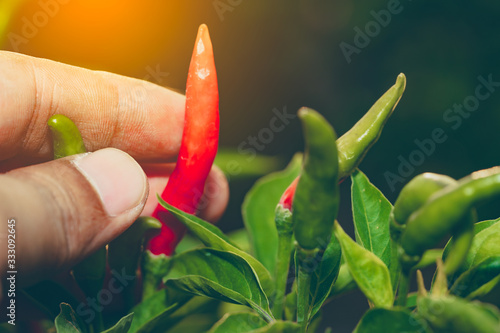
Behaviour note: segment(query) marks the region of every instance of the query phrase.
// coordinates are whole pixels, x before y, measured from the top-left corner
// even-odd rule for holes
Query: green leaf
[[[188,214],[170,205],[159,197],[158,198],[160,204],[169,211],[207,246],[218,250],[231,252],[236,254],[245,259],[252,268],[254,269],[263,288],[268,294],[271,294],[274,287],[270,273],[259,261],[249,254],[236,247],[222,231],[213,225],[193,215]]]
[[[297,324],[292,322],[286,321],[275,321],[275,322],[268,324],[268,325],[258,329],[248,332],[251,333],[299,333],[300,331],[300,326]]]
[[[474,234],[476,234],[487,228],[492,226],[500,221],[500,218],[496,218],[498,219],[488,220],[487,220],[475,223],[474,228]]]
[[[132,313],[131,313],[126,316],[122,318],[112,327],[107,330],[106,330],[101,333],[126,333],[128,332],[132,322],[134,314]]]
[[[390,270],[393,289],[398,279],[399,267],[399,263],[397,255],[397,248],[391,239],[389,227],[390,223],[390,214],[392,209],[392,205],[378,189],[372,184],[364,173],[357,169],[351,176],[352,184],[351,194],[352,196],[352,206],[356,241],[366,249],[372,252],[383,261]]]
[[[266,326],[267,322],[262,319],[261,317],[254,313],[248,312],[241,313],[228,313],[221,318],[207,333],[235,333],[233,332],[245,333],[250,332],[256,329]]]
[[[243,228],[236,230],[232,231],[227,234],[228,238],[242,250],[248,253],[251,252],[251,248],[248,231],[244,228]]]
[[[258,180],[246,195],[242,207],[243,220],[248,231],[254,253],[256,257],[270,272],[274,272],[275,268],[278,244],[278,237],[275,222],[275,210],[280,198],[290,183],[299,175],[302,159],[302,154],[296,154],[291,161],[285,170],[270,174]]]
[[[408,311],[401,309],[373,309],[366,312],[358,324],[354,332],[355,333],[402,333],[400,332],[409,333],[420,333],[429,332],[427,328],[427,323],[422,319],[420,319]]]
[[[474,235],[478,235],[477,234],[486,229],[496,224],[500,221],[500,217],[499,219],[481,221],[474,224]],[[444,262],[450,250],[452,242],[452,239],[450,239],[444,248],[442,258]],[[457,273],[455,276],[456,278],[457,274],[462,273],[466,270],[470,268],[467,263],[467,258],[466,261],[463,266]],[[474,246],[477,246],[478,240],[479,239],[475,236],[473,242],[477,244]],[[474,250],[473,249],[471,244],[471,248],[469,251],[468,257],[472,256],[470,251]],[[485,233],[484,235],[480,237],[482,237],[486,235]]]
[[[134,314],[134,317],[130,329],[128,333],[142,332],[141,333],[163,332],[165,327],[171,324],[170,316],[190,299],[191,297],[170,288],[166,288],[157,292],[137,305],[131,310]]]
[[[61,303],[60,306],[60,313],[55,319],[55,326],[58,333],[84,333],[88,332],[87,327],[80,317],[76,314],[69,304]]]
[[[257,155],[251,158],[243,154],[236,150],[224,149],[218,150],[218,152],[214,162],[225,174],[230,180],[260,176],[267,174],[280,168],[283,164],[281,159],[277,157],[271,156]]]
[[[252,308],[268,321],[274,319],[270,313],[269,303],[266,295],[262,289],[258,279],[254,271],[245,259],[234,253],[216,250],[208,249],[197,249],[174,256],[171,269],[165,278],[165,285],[196,295],[209,297],[224,301],[245,305]]]
[[[494,256],[500,256],[500,242],[498,241],[500,237],[500,223],[493,223],[492,225],[483,229],[477,233],[474,237],[468,254],[462,267],[462,269],[469,269],[477,265],[487,258]]]
[[[192,236],[188,234],[186,234],[182,239],[175,249],[175,253],[180,253],[188,251],[193,249],[198,248],[204,247],[204,245],[199,239]]]
[[[463,298],[475,298],[484,296],[490,292],[500,281],[500,256],[494,256],[496,257],[491,257],[483,261],[478,265],[460,275],[453,285],[450,289],[450,293]]]
[[[339,224],[335,222],[334,231],[342,249],[342,255],[352,277],[360,289],[373,304],[376,307],[388,308],[392,307],[394,299],[389,270],[382,260],[374,254],[352,240],[343,230]]]
[[[333,285],[338,277],[341,261],[342,254],[339,242],[333,234],[321,260],[319,268],[315,270],[311,280],[310,303],[311,309],[310,307],[308,318],[313,318],[329,295]]]
[[[180,321],[174,327],[170,328],[165,332],[172,333],[179,333],[202,332],[206,332],[213,326],[214,322],[217,318],[216,318],[211,314],[207,314],[203,313],[199,314],[195,313],[187,317],[185,317]],[[166,331],[164,330],[162,333]]]
[[[351,291],[357,288],[357,286],[351,275],[346,263],[342,263],[340,267],[337,279],[334,284],[330,293],[329,297],[335,298],[343,294],[343,293]]]

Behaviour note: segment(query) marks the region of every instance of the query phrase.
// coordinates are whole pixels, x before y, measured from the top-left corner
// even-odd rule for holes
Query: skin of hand
[[[29,285],[69,268],[116,237],[130,226],[138,216],[151,214],[157,202],[156,193],[161,193],[167,182],[180,146],[184,117],[185,96],[151,83],[104,72],[92,71],[55,62],[0,50],[0,216],[2,220],[0,232],[0,291],[7,271],[7,220],[15,218],[15,264],[18,287]],[[51,137],[47,121],[52,114],[64,114],[74,121],[81,133],[89,153],[77,155],[52,161]],[[221,216],[228,202],[229,192],[226,177],[214,166],[206,183],[204,200],[199,216],[215,222]]]

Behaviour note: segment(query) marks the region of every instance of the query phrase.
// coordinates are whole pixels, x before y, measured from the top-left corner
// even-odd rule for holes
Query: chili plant
[[[86,297],[83,302],[56,283],[45,282],[24,291],[53,319],[57,332],[232,332],[314,332],[327,312],[321,308],[325,303],[338,301],[338,296],[358,288],[365,296],[369,307],[353,330],[358,333],[369,332],[500,332],[499,294],[500,290],[500,219],[476,222],[476,211],[482,203],[493,200],[500,195],[500,167],[477,171],[459,180],[443,175],[429,173],[419,174],[404,187],[393,206],[358,167],[372,145],[376,142],[405,89],[406,77],[400,73],[395,83],[348,132],[338,138],[332,126],[320,113],[308,108],[298,110],[306,144],[304,154],[298,153],[284,170],[270,174],[257,181],[244,200],[242,210],[245,229],[226,235],[218,228],[194,215],[206,178],[214,160],[218,139],[218,96],[212,48],[206,27],[202,25],[198,35],[188,77],[185,127],[177,166],[162,196],[158,196],[159,205],[152,218],[141,217],[121,236],[73,268],[72,276]],[[49,122],[54,138],[55,158],[86,151],[82,139],[73,123],[64,116],[56,115]],[[351,221],[338,221],[339,185],[348,177],[351,182],[351,199],[355,234],[354,239],[342,229]],[[106,276],[118,279],[131,278],[117,296],[120,306],[108,310],[101,304]],[[420,269],[435,264],[435,277],[426,283],[432,287],[427,291]],[[190,243],[183,242],[176,248],[186,229],[191,233]],[[418,292],[410,292],[410,279],[417,277]],[[100,300],[99,308],[94,307],[93,300]],[[152,241],[147,240],[158,230]]]

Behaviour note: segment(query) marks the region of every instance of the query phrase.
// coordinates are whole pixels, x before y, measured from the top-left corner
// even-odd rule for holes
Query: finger
[[[51,158],[51,142],[48,128],[46,124],[49,117],[57,113],[64,114],[74,121],[80,130],[88,150],[93,151],[107,147],[114,147],[125,151],[138,161],[172,161],[179,150],[183,126],[185,97],[179,94],[151,83],[104,72],[92,71],[55,62],[0,50],[0,170],[12,169],[19,166],[47,161]]]
[[[116,149],[108,148],[92,153],[78,155],[16,170],[0,176],[0,208],[1,218],[5,221],[14,217],[16,226],[16,257],[17,269],[22,283],[28,284],[34,282],[33,277],[39,280],[71,266],[109,242],[131,225],[141,212],[147,197],[148,191],[147,179],[140,166],[128,155]],[[0,243],[5,242],[5,235],[0,235]],[[3,256],[0,265],[5,265]],[[6,244],[1,244],[1,248],[6,248]],[[3,269],[0,274],[4,274],[7,270]]]
[[[213,166],[206,182],[203,196],[198,207],[200,211],[199,216],[204,219],[213,222],[217,221],[222,215],[228,203],[229,197],[229,188],[227,180],[222,171],[218,167]],[[149,185],[149,196],[143,211],[141,215],[150,216],[153,212],[158,203],[157,195],[162,193],[168,181],[168,177],[172,172],[174,168],[174,164],[166,164],[162,165],[142,165],[148,177]]]

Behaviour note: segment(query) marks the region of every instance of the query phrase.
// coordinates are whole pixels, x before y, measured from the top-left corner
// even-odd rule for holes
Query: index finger
[[[52,158],[50,134],[46,121],[54,114],[64,114],[74,121],[80,130],[87,149],[91,151],[107,147],[113,147],[125,151],[139,161],[148,162],[162,162],[171,161],[179,151],[183,127],[185,96],[148,82],[121,76],[105,72],[93,71],[52,61],[4,51],[0,52],[0,170],[6,170],[21,166],[47,161]]]

